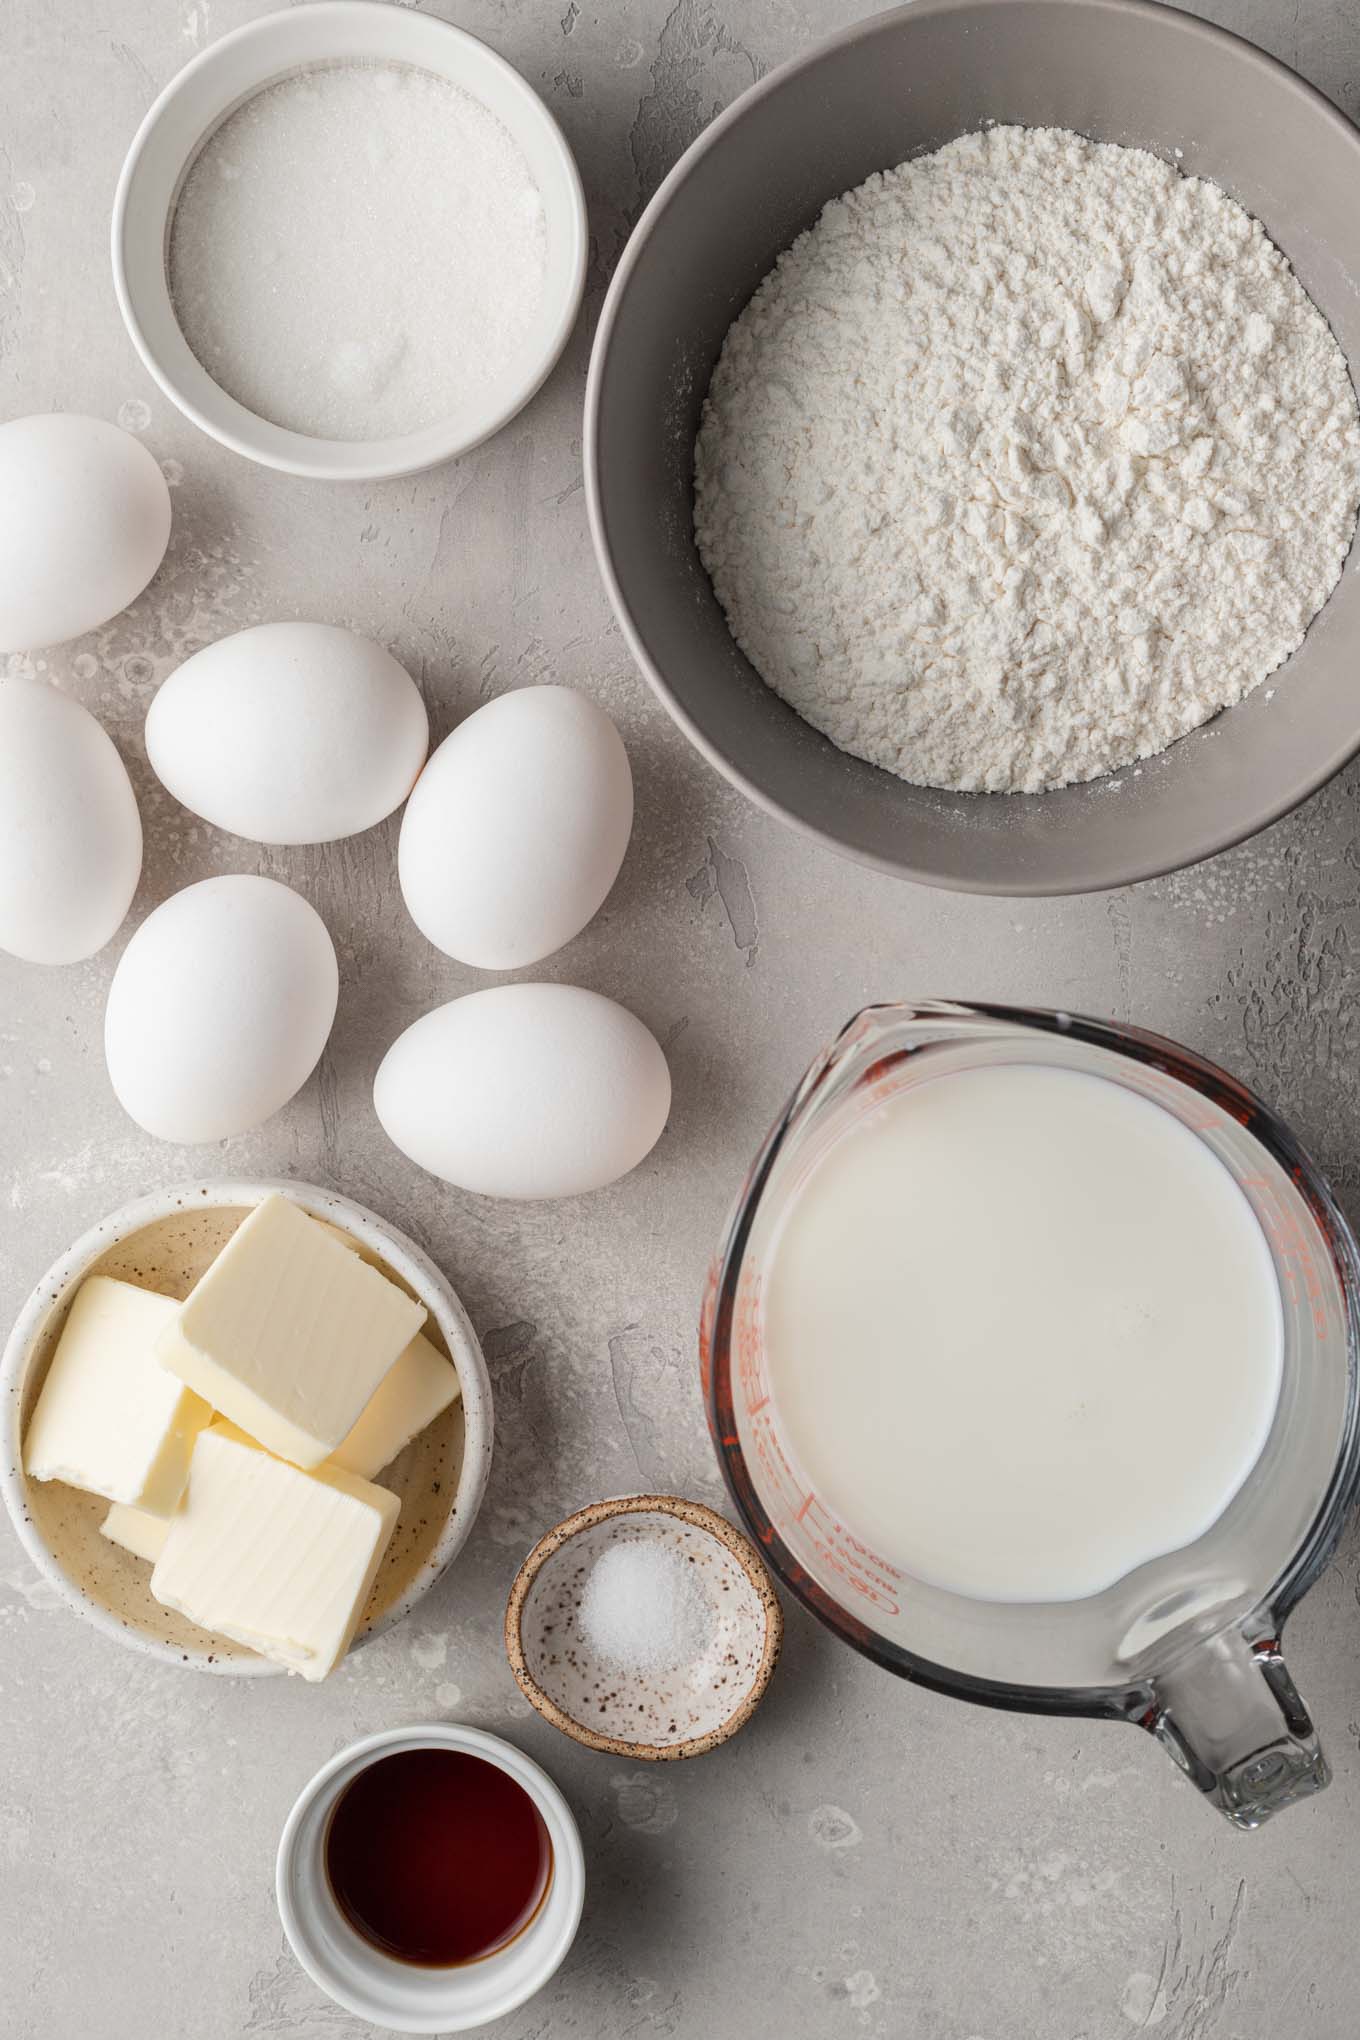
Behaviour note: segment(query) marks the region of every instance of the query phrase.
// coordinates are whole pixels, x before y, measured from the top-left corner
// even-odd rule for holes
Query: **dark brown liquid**
[[[376,1760],[355,1778],[337,1801],[327,1830],[325,1860],[330,1887],[341,1912],[360,1935],[387,1955],[414,1964],[442,1968],[474,1962],[506,1946],[530,1923],[544,1900],[552,1874],[552,1848],[544,1821],[525,1788],[498,1766],[466,1752],[434,1747],[396,1752]]]

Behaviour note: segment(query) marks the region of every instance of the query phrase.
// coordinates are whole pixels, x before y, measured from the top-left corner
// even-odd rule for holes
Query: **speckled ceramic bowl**
[[[492,1449],[492,1406],[488,1375],[475,1333],[450,1284],[413,1242],[349,1199],[316,1186],[284,1181],[224,1181],[183,1185],[149,1195],[111,1214],[79,1239],[42,1278],[20,1313],[0,1362],[0,1490],[25,1551],[73,1607],[107,1634],[165,1660],[219,1673],[264,1676],[282,1669],[239,1644],[213,1636],[156,1602],[149,1590],[150,1568],[99,1534],[108,1502],[57,1482],[29,1482],[22,1469],[21,1441],[74,1294],[87,1275],[98,1273],[125,1279],[177,1298],[184,1297],[254,1204],[274,1190],[353,1237],[364,1257],[428,1308],[426,1335],[452,1359],[462,1384],[462,1400],[415,1439],[379,1479],[402,1498],[401,1514],[356,1638],[357,1646],[404,1616],[443,1572],[467,1538],[485,1489]]]
[[[694,1757],[727,1740],[748,1721],[768,1686],[782,1642],[782,1614],[770,1575],[750,1539],[705,1505],[670,1496],[640,1495],[601,1501],[575,1513],[542,1538],[523,1563],[512,1588],[505,1620],[506,1647],[516,1680],[535,1708],[557,1728],[593,1750],[657,1761]],[[600,1659],[583,1636],[578,1619],[582,1595],[593,1564],[607,1548],[621,1540],[660,1542],[694,1563],[708,1619],[707,1641],[698,1655],[669,1668],[628,1671]]]

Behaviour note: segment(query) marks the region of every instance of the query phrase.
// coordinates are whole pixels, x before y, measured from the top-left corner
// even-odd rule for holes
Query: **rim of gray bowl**
[[[709,123],[668,172],[637,221],[611,278],[592,343],[585,398],[583,463],[588,519],[598,569],[623,636],[638,669],[697,751],[725,779],[761,809],[837,855],[890,876],[942,890],[996,897],[1068,897],[1137,883],[1192,866],[1248,840],[1302,805],[1360,752],[1360,716],[1352,736],[1251,815],[1205,829],[1200,840],[1165,864],[1132,856],[1085,882],[1065,883],[949,876],[849,843],[765,792],[711,740],[685,707],[646,649],[615,571],[600,493],[598,450],[601,392],[621,302],[647,241],[693,167],[757,103],[831,52],[882,33],[893,21],[1004,8],[1011,0],[906,0],[821,39],[751,85]],[[1048,4],[1076,12],[1152,17],[1195,40],[1234,45],[1241,55],[1306,101],[1355,145],[1360,169],[1360,130],[1324,93],[1246,37],[1160,0],[1048,0]]]
[[[250,1205],[277,1191],[316,1215],[337,1223],[378,1254],[418,1292],[445,1338],[461,1380],[465,1426],[464,1455],[447,1522],[432,1552],[403,1591],[349,1647],[355,1650],[405,1617],[443,1574],[467,1540],[485,1494],[491,1464],[494,1423],[490,1379],[477,1335],[452,1285],[423,1250],[386,1220],[339,1192],[292,1179],[225,1179],[184,1181],[132,1200],[89,1227],[50,1267],[26,1297],[0,1356],[0,1495],[24,1552],[70,1607],[107,1636],[165,1662],[222,1676],[259,1677],[282,1675],[284,1667],[262,1657],[233,1659],[204,1654],[188,1658],[179,1647],[128,1627],[68,1575],[34,1525],[27,1508],[20,1419],[24,1385],[34,1342],[52,1309],[109,1247],[186,1206]]]

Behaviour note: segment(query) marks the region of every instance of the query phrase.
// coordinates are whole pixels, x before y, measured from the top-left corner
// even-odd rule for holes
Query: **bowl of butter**
[[[106,1633],[168,1661],[237,1676],[290,1671],[317,1682],[357,1645],[399,1620],[444,1571],[468,1536],[484,1491],[493,1443],[490,1384],[476,1335],[451,1285],[415,1243],[339,1193],[296,1182],[221,1182],[184,1185],[137,1200],[94,1226],[49,1270],[23,1307],[0,1361],[0,1490],[26,1553],[69,1603]]]

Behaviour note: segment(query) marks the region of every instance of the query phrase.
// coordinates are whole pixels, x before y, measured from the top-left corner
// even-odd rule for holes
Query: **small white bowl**
[[[459,2033],[510,2013],[540,1990],[559,1968],[574,1940],[585,1900],[584,1856],[577,1824],[559,1788],[539,1766],[512,1745],[489,1733],[455,1724],[438,1723],[373,1734],[342,1751],[317,1773],[294,1805],[284,1829],[277,1858],[276,1893],[282,1924],[295,1956],[312,1980],[345,2010],[380,2027],[412,2033]],[[386,1957],[350,1927],[331,1896],[323,1858],[330,1813],[343,1790],[371,1761],[396,1751],[433,1746],[466,1752],[501,1767],[531,1795],[549,1832],[553,1862],[548,1894],[530,1925],[508,1946],[479,1961],[447,1969],[422,1968]]]
[[[155,101],[133,140],[117,185],[111,224],[115,290],[125,322],[142,361],[163,391],[194,424],[233,451],[273,469],[312,479],[372,481],[418,472],[466,452],[502,428],[534,395],[558,360],[576,320],[583,292],[588,245],[586,205],[576,165],[562,133],[540,98],[507,62],[476,37],[428,14],[371,0],[319,0],[247,23],[208,47],[177,75]],[[181,185],[202,144],[228,114],[268,85],[301,69],[347,61],[397,63],[432,72],[466,91],[501,120],[525,156],[541,193],[547,226],[547,267],[535,330],[486,390],[473,417],[384,440],[358,442],[318,439],[265,422],[222,389],[193,354],[177,322],[166,275],[167,236]]]
[[[480,1505],[490,1468],[493,1428],[490,1382],[475,1332],[450,1284],[416,1244],[359,1205],[323,1188],[292,1181],[231,1181],[179,1185],[142,1198],[113,1213],[77,1240],[38,1283],[19,1315],[0,1360],[0,1494],[28,1557],[74,1609],[107,1635],[168,1662],[227,1675],[276,1676],[283,1668],[240,1645],[211,1635],[153,1599],[146,1565],[99,1534],[108,1502],[57,1482],[30,1482],[22,1469],[22,1438],[75,1290],[94,1271],[129,1280],[183,1298],[249,1209],[274,1190],[355,1238],[362,1253],[427,1307],[426,1334],[445,1349],[460,1377],[462,1399],[417,1438],[379,1478],[404,1505],[353,1648],[405,1616],[440,1576],[465,1542]]]

